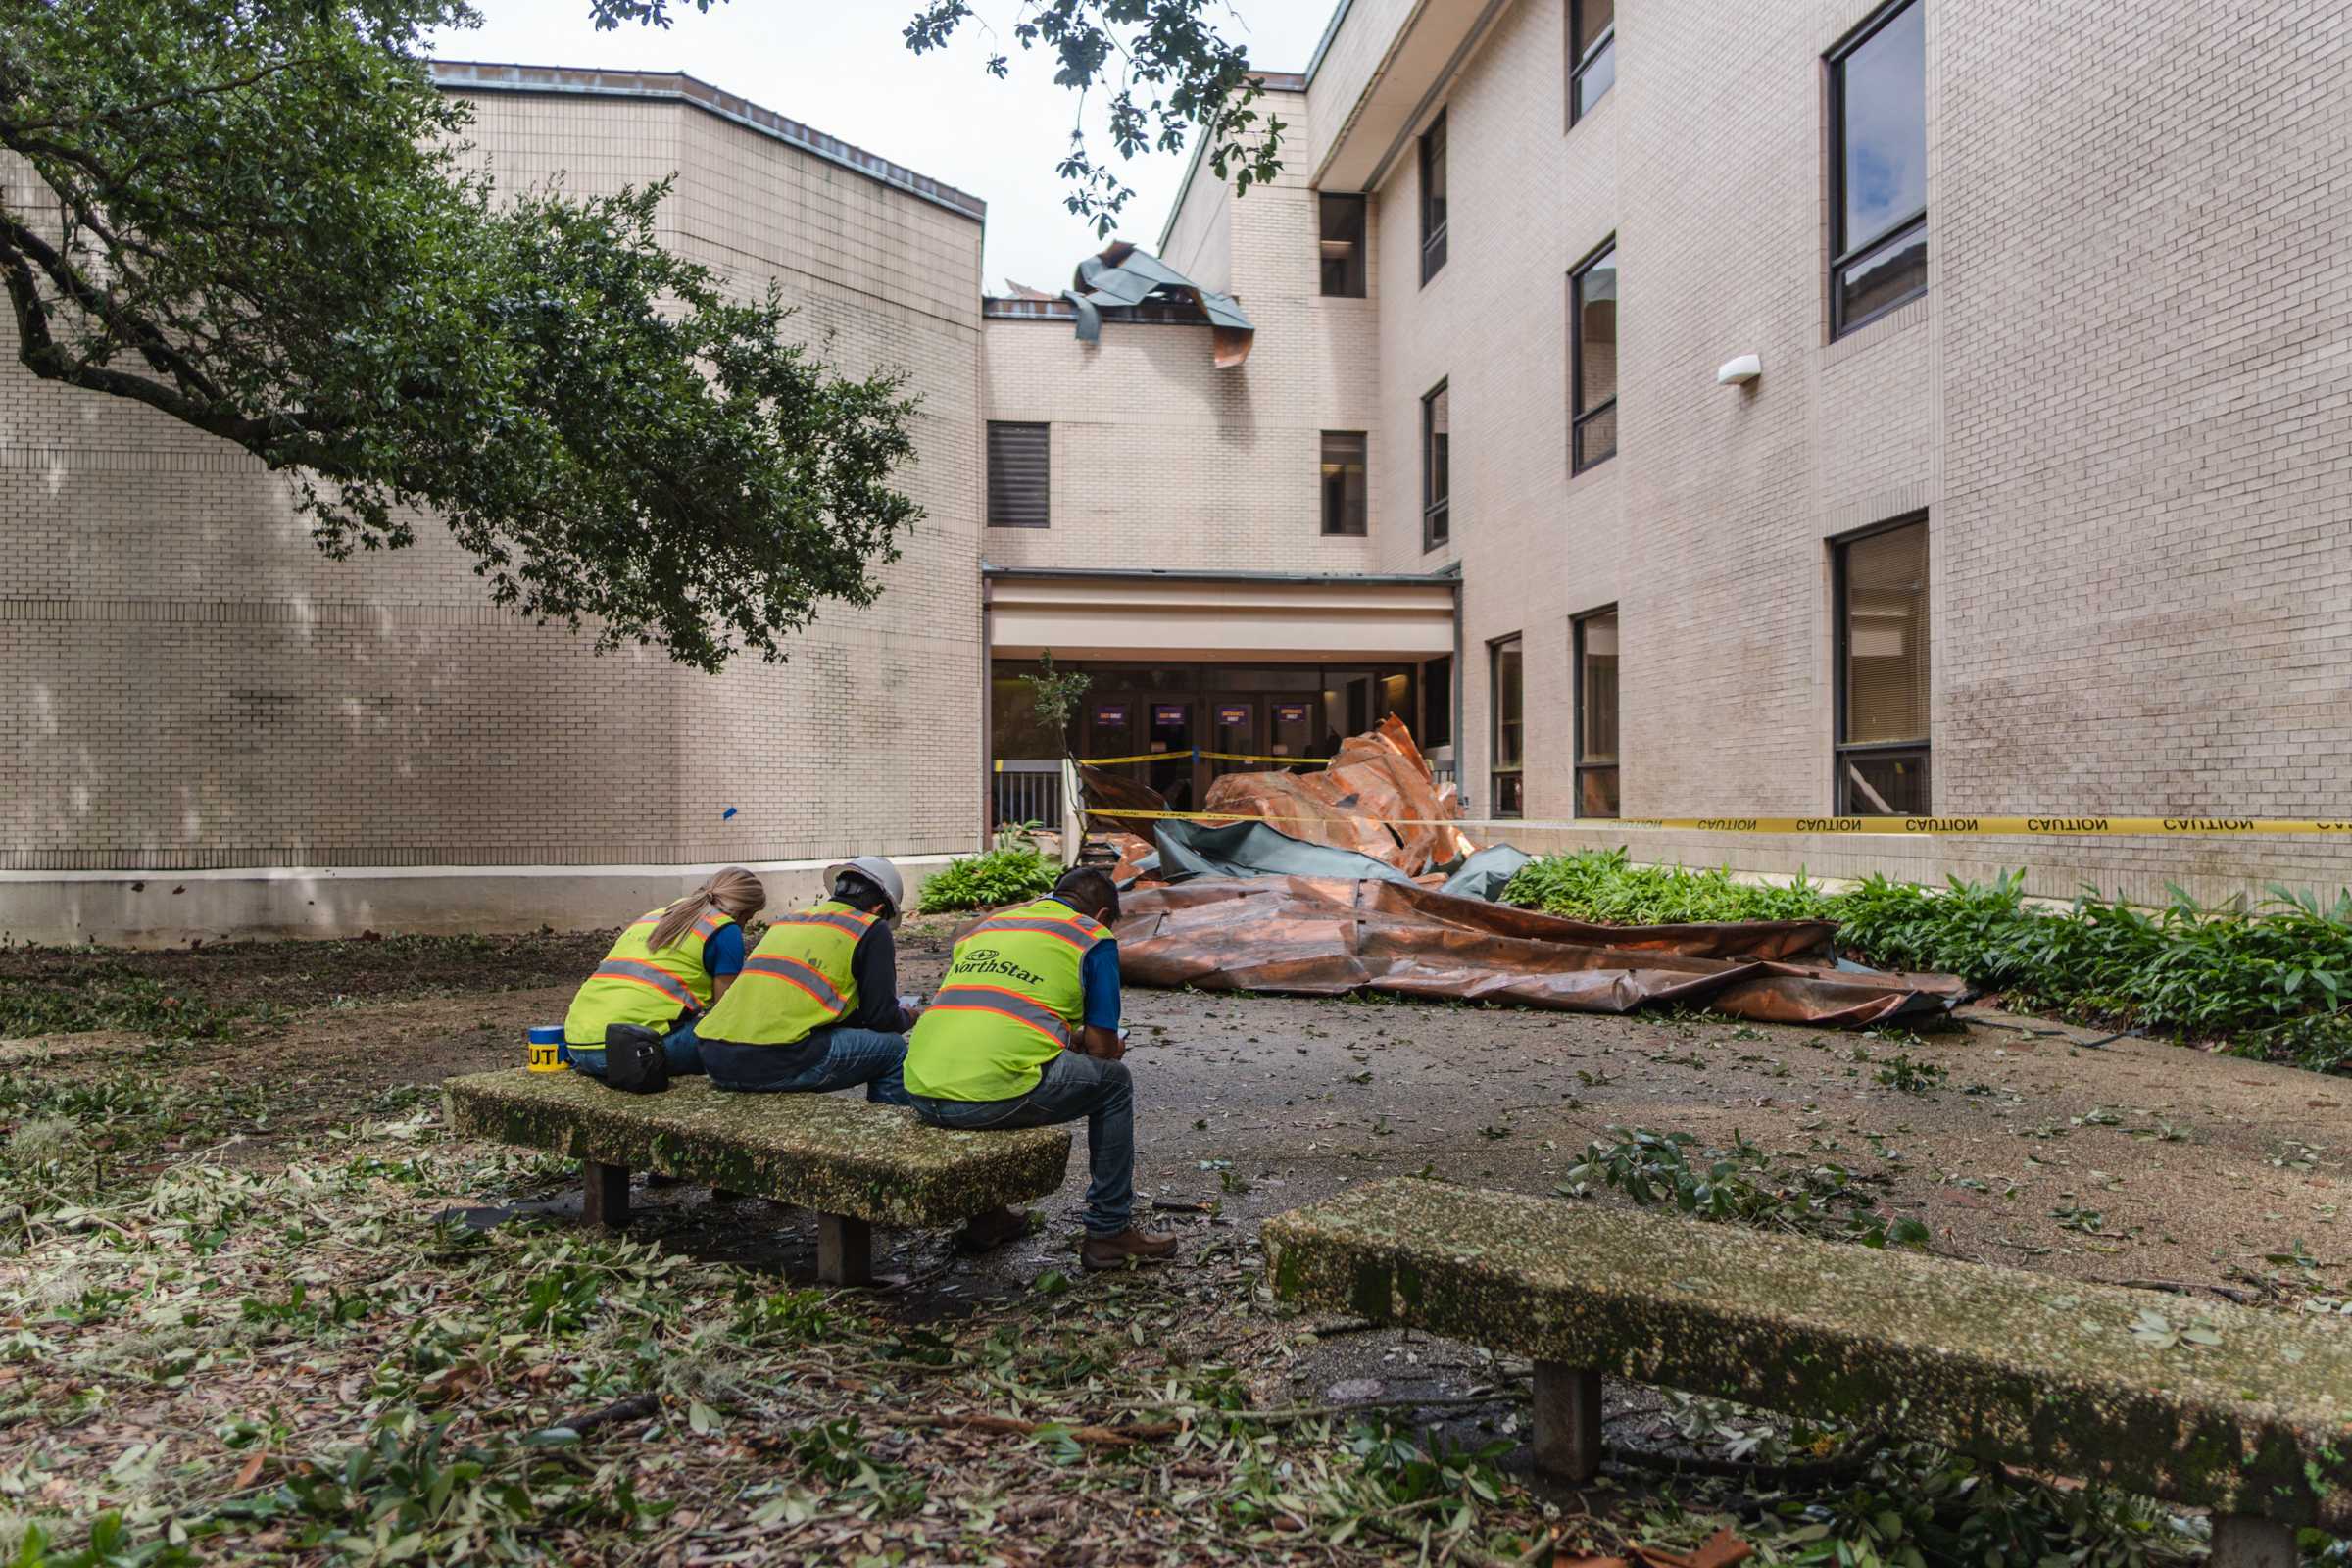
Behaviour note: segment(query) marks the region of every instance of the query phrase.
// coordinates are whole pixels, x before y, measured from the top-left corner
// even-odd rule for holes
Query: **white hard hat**
[[[852,860],[831,865],[824,874],[828,892],[838,893],[840,881],[846,874],[855,873],[883,893],[889,903],[884,916],[895,923],[901,914],[904,901],[904,884],[900,873],[889,859],[879,857],[860,857]]]

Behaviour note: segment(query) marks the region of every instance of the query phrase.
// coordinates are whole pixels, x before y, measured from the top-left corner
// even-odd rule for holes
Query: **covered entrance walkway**
[[[1392,712],[1408,724],[1443,773],[1453,765],[1455,579],[996,569],[987,573],[993,823],[1059,820],[1056,762],[1065,741],[1037,716],[1024,675],[1039,671],[1039,656],[1051,651],[1057,670],[1083,671],[1091,679],[1065,740],[1072,753],[1151,785],[1179,809],[1195,808],[1217,772],[1310,764]]]

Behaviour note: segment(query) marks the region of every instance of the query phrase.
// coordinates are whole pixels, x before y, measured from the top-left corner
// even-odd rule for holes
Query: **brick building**
[[[17,939],[166,941],[234,932],[514,929],[607,925],[678,894],[703,867],[739,861],[770,870],[773,894],[805,896],[828,858],[875,852],[932,864],[974,844],[982,806],[980,705],[981,201],[686,77],[453,65],[441,77],[476,105],[473,140],[506,185],[563,176],[581,195],[678,175],[662,238],[753,291],[779,278],[803,329],[852,374],[888,365],[911,371],[918,458],[899,482],[927,512],[871,610],[832,607],[781,666],[740,658],[714,678],[638,649],[600,658],[564,628],[534,626],[492,605],[456,546],[427,522],[411,550],[334,563],[315,550],[276,478],[241,452],[131,404],[36,381],[8,356],[0,376],[0,509],[13,549],[0,573],[0,929]]]
[[[1161,240],[1171,263],[1239,298],[1261,327],[1248,368],[1219,382],[1202,345],[1076,344],[1028,318],[985,322],[989,417],[1053,423],[1053,529],[987,529],[991,601],[1035,593],[1034,568],[1086,563],[1449,580],[1459,591],[1452,662],[1410,644],[1423,723],[1436,718],[1475,815],[1523,815],[1504,835],[1529,848],[1632,842],[1642,858],[1843,877],[1877,869],[1932,881],[2026,865],[2034,891],[2065,898],[2085,882],[2156,903],[2174,882],[2208,900],[2352,881],[2352,847],[2328,838],[1926,838],[1619,833],[1536,826],[1571,817],[1903,812],[2342,817],[2352,730],[2352,404],[2351,126],[2331,86],[2352,63],[2352,15],[2305,0],[2039,7],[1995,0],[1348,0],[1303,75],[1268,79],[1292,139],[1283,180],[1237,199],[1197,168]],[[1364,536],[1331,537],[1323,498],[1361,450],[1369,483]],[[1425,699],[1451,681],[1460,695],[1449,723]],[[1128,338],[1207,335],[1136,322]],[[991,613],[1000,658],[1024,643]],[[1718,381],[1749,355],[1760,374]]]
[[[1237,296],[1257,329],[1246,366],[1216,369],[1205,325],[1144,309],[1078,342],[1066,305],[981,298],[981,202],[684,77],[449,67],[500,177],[598,189],[680,172],[664,218],[678,246],[757,286],[776,276],[850,368],[906,366],[924,401],[909,487],[929,515],[872,611],[829,611],[785,667],[741,665],[717,680],[513,621],[442,544],[343,565],[319,558],[258,465],[142,410],[0,371],[0,504],[22,545],[0,576],[1,931],[36,938],[593,923],[654,901],[698,866],[734,859],[794,873],[860,849],[927,861],[974,845],[991,810],[985,760],[1044,756],[1014,678],[1042,649],[1092,670],[1080,754],[1168,753],[1135,770],[1182,799],[1205,781],[1189,749],[1301,755],[1393,708],[1429,739],[1474,808],[1529,849],[1630,839],[1567,817],[1909,811],[2345,816],[2336,765],[2352,741],[2352,126],[2335,88],[2352,63],[2352,16],[2310,0],[2040,7],[1996,0],[1346,0],[1305,73],[1267,78],[1291,140],[1282,178],[1238,198],[1196,166],[1156,249],[1197,283]],[[2024,863],[2036,892],[2228,895],[2352,882],[2352,850],[2331,839],[1727,837],[1646,832],[1642,858],[1839,875],[1980,876]]]

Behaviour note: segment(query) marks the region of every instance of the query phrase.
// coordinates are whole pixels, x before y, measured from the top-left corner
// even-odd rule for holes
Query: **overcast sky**
[[[1065,211],[1055,165],[1066,150],[1076,100],[1054,84],[1042,54],[1021,55],[1007,29],[1016,0],[977,0],[973,10],[998,29],[994,41],[970,22],[951,51],[916,57],[906,50],[900,31],[916,8],[915,0],[731,0],[704,16],[673,0],[682,14],[667,31],[635,26],[598,33],[586,20],[587,0],[475,0],[485,25],[444,35],[436,52],[447,59],[683,72],[985,199],[989,206],[984,274],[991,289],[1009,278],[1055,292],[1066,285],[1075,263],[1102,246],[1090,227]],[[1232,0],[1254,63],[1272,71],[1304,70],[1336,0]],[[1154,155],[1121,166],[1137,192],[1119,235],[1153,248],[1183,168],[1183,159]],[[997,51],[1012,56],[1012,75],[1002,82],[986,74],[983,62]]]

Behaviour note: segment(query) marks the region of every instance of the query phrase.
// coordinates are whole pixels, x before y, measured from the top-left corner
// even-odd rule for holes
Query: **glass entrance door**
[[[1264,702],[1255,695],[1220,695],[1210,703],[1211,742],[1207,749],[1239,757],[1257,757],[1267,754],[1262,732]],[[1229,770],[1237,764],[1221,760],[1213,771]]]
[[[1150,700],[1148,752],[1154,756],[1147,765],[1146,782],[1167,800],[1170,810],[1195,809],[1195,719],[1197,701],[1156,697]]]

